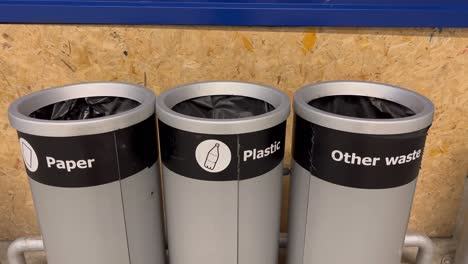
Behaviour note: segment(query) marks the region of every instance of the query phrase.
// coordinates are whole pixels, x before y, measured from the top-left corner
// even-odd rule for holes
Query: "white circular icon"
[[[231,161],[231,152],[228,146],[224,143],[218,140],[214,140],[210,139],[202,142],[197,146],[195,153],[196,159],[200,167],[206,171],[211,173],[215,173],[220,172],[227,168]]]
[[[20,147],[25,165],[28,170],[32,172],[35,172],[38,168],[38,159],[36,154],[34,150],[30,144],[24,139],[20,137],[19,141],[20,143]]]

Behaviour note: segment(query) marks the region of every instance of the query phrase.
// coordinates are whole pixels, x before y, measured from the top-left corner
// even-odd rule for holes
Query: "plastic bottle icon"
[[[22,147],[23,157],[25,163],[28,168],[32,167],[32,151],[28,146],[23,143],[21,146]]]
[[[216,143],[211,149],[208,153],[206,157],[204,165],[206,169],[214,170],[219,159],[219,143]]]

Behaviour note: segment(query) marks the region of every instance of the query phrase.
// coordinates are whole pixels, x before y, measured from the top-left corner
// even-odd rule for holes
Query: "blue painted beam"
[[[359,26],[382,27],[468,27],[468,0],[311,0],[279,1],[271,0],[249,1],[242,0],[204,1],[168,0],[164,1],[140,0],[6,0],[0,1],[0,23],[106,24],[148,24],[171,25],[219,25],[242,26]]]

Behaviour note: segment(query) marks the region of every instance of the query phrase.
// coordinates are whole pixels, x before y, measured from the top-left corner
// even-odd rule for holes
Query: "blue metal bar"
[[[394,27],[468,27],[468,1],[464,0],[332,0],[305,0],[285,1],[271,0],[249,1],[244,0],[204,1],[169,0],[163,1],[137,0],[18,0],[2,0],[0,4],[0,23],[53,23],[76,24],[150,24],[173,25],[219,25],[242,26],[351,26]]]

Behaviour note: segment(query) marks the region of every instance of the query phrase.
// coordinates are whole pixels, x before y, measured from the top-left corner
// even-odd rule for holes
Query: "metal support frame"
[[[24,253],[34,251],[44,251],[44,244],[42,238],[24,237],[23,238],[19,238],[14,241],[9,245],[7,253],[8,260],[9,264],[26,264]]]
[[[416,264],[431,264],[434,256],[434,245],[431,239],[424,234],[416,233],[408,233],[405,238],[404,242],[404,246],[407,247],[417,247],[418,251],[416,260]]]
[[[23,238],[19,238],[12,242],[8,248],[8,258],[9,264],[26,264],[24,253],[32,251],[44,251],[44,244],[42,238],[37,238],[25,237]],[[433,259],[434,251],[434,247],[432,241],[427,236],[423,234],[413,233],[408,233],[405,238],[404,245],[406,247],[417,247],[419,248],[416,261],[416,264],[431,264]],[[283,248],[287,247],[288,240],[287,233],[280,233],[280,247]]]

